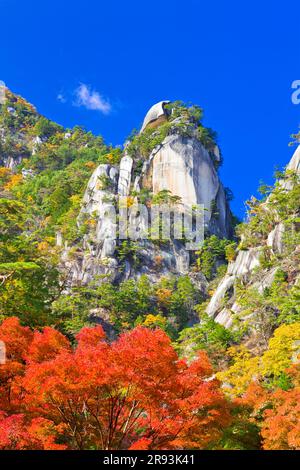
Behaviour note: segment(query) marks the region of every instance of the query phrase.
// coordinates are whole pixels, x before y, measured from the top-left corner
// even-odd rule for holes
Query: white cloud
[[[57,96],[57,100],[61,102],[62,103],[66,103],[67,100],[66,100],[65,96],[61,93],[60,92]]]
[[[79,87],[75,90],[76,100],[74,104],[78,106],[82,106],[90,110],[96,110],[101,112],[104,114],[110,114],[112,107],[108,100],[104,98],[96,91],[92,90],[90,86],[82,83]]]

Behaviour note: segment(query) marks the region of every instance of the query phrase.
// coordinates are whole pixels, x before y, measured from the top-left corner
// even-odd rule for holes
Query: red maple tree
[[[1,401],[3,433],[0,437],[0,448],[45,448],[98,449],[158,449],[203,448],[219,437],[222,429],[229,424],[231,418],[227,401],[220,390],[219,383],[212,376],[212,369],[206,354],[202,352],[191,364],[179,359],[167,335],[161,330],[152,330],[140,327],[122,335],[114,342],[109,344],[101,327],[85,328],[77,335],[77,347],[72,349],[66,338],[58,332],[50,328],[32,333],[29,329],[21,327],[16,318],[4,321],[0,327],[0,337],[8,346],[8,361],[4,368],[9,376],[3,383],[7,398]],[[12,444],[10,439],[12,427],[17,438]],[[28,434],[22,434],[25,428]]]

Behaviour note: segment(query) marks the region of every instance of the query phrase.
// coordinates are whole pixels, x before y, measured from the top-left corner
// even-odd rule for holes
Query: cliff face
[[[113,202],[117,207],[120,197],[137,202],[146,189],[154,197],[163,193],[178,197],[182,208],[191,208],[197,204],[204,205],[204,220],[206,233],[228,238],[232,235],[231,215],[224,190],[219,178],[216,167],[220,157],[218,148],[214,145],[212,153],[201,143],[197,135],[196,123],[188,122],[190,132],[181,133],[181,126],[187,123],[179,117],[172,119],[172,108],[166,109],[167,100],[153,106],[146,115],[138,138],[145,139],[147,132],[158,129],[166,123],[171,123],[170,129],[157,145],[151,150],[146,158],[137,153],[134,159],[130,154],[130,143],[125,144],[125,152],[118,166],[100,165],[94,172],[87,186],[78,222],[79,227],[85,217],[95,217],[94,229],[85,235],[83,242],[77,245],[77,256],[69,262],[68,252],[71,247],[66,247],[63,258],[71,274],[71,284],[88,282],[97,275],[107,275],[114,281],[147,274],[154,281],[167,273],[184,274],[189,272],[190,254],[183,243],[177,240],[171,240],[158,246],[150,240],[138,240],[139,262],[137,266],[129,257],[121,264],[118,255],[118,245],[116,241],[116,228],[107,217],[108,206]],[[142,230],[146,223],[144,214],[134,216],[136,228]],[[141,171],[136,170],[142,164]],[[203,281],[201,274],[197,275]],[[159,258],[159,267],[156,263]]]
[[[161,147],[153,157],[152,168],[153,166],[152,186],[154,194],[164,190],[169,190],[180,197],[184,205],[188,207],[198,204],[203,204],[205,209],[205,225],[210,233],[214,233],[221,237],[229,237],[231,232],[231,226],[230,215],[223,188],[208,152],[196,138],[188,138],[176,135],[173,135],[166,138]],[[217,216],[214,220],[212,214],[212,207],[214,203]]]
[[[299,187],[300,165],[300,147],[299,145],[287,167],[285,174],[279,179],[273,190],[263,203],[256,204],[255,215],[252,222],[246,223],[241,234],[241,242],[235,260],[229,263],[226,274],[217,287],[206,309],[207,313],[219,323],[227,327],[233,326],[237,320],[247,321],[250,325],[254,326],[256,314],[262,313],[263,296],[276,286],[276,275],[284,273],[289,283],[289,290],[300,285],[300,278],[299,260],[300,256],[299,243],[299,220],[300,200]],[[243,297],[245,292],[256,292],[262,296],[260,304],[255,305],[255,300],[252,301],[251,312],[249,316],[249,309],[250,305],[246,305]],[[271,319],[272,307],[269,303],[269,314]],[[241,283],[243,288],[241,293]],[[275,310],[275,318],[277,314]]]
[[[180,197],[183,205],[191,207],[197,204],[204,204],[205,226],[210,233],[214,233],[221,237],[228,237],[232,234],[231,217],[224,190],[217,173],[216,166],[220,161],[220,152],[217,146],[213,147],[212,152],[208,151],[199,139],[195,129],[191,129],[188,136],[176,131],[167,136],[159,146],[153,150],[145,167],[145,173],[151,173],[151,186],[154,194],[167,189],[173,194]],[[141,131],[142,132],[149,126],[154,126],[162,121],[162,116],[167,119],[168,113],[164,106],[164,101],[153,106],[146,115]]]

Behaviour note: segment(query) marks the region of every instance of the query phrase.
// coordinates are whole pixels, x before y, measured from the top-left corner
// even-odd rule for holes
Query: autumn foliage
[[[118,340],[109,344],[101,327],[85,328],[77,335],[77,344],[72,348],[65,336],[49,327],[33,332],[28,327],[22,327],[17,318],[9,318],[0,325],[0,339],[7,344],[7,364],[0,366],[0,410],[0,449],[156,449],[203,448],[220,438],[221,429],[229,425],[231,419],[228,404],[221,391],[217,380],[213,379],[211,366],[205,353],[200,352],[198,358],[189,365],[183,360],[179,360],[167,336],[162,330],[139,327],[120,336]]]
[[[142,450],[169,449],[240,448],[244,445],[265,450],[282,449],[300,449],[300,370],[298,361],[285,371],[285,387],[256,375],[244,393],[235,398],[225,398],[219,382],[215,377],[206,353],[200,351],[196,359],[191,362],[178,358],[169,338],[162,329],[140,326],[123,334],[111,344],[107,341],[102,327],[84,328],[76,335],[76,344],[71,344],[63,334],[50,327],[32,331],[29,327],[22,326],[17,318],[12,317],[3,321],[0,327],[0,340],[6,344],[6,364],[0,365],[0,449],[24,450],[29,449],[57,450],[72,449],[138,449]]]
[[[279,388],[275,390],[269,390],[256,383],[252,383],[249,387],[241,402],[250,407],[251,411],[252,420],[259,422],[261,429],[262,443],[264,450],[300,450],[300,371],[299,364],[295,364],[291,368],[287,370],[292,380],[291,387],[287,390],[283,390]]]

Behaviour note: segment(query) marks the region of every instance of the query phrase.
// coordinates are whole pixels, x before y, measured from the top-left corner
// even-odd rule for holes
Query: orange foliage
[[[264,448],[268,450],[300,450],[300,388],[296,388],[288,391],[278,390],[270,397],[270,400],[272,408],[268,409],[264,412],[264,421],[261,433],[264,440]]]
[[[85,163],[85,167],[90,168],[88,169],[93,169],[97,167],[95,166],[97,166],[95,162],[89,161]]]
[[[231,420],[227,402],[219,387],[219,382],[212,378],[212,368],[205,353],[200,353],[197,359],[190,365],[179,359],[167,335],[161,329],[152,330],[140,327],[122,335],[114,342],[109,344],[101,327],[85,328],[77,335],[77,346],[73,350],[64,335],[48,327],[34,333],[20,325],[16,318],[4,321],[0,327],[0,339],[6,343],[8,351],[8,362],[1,370],[11,370],[9,396],[1,379],[1,391],[6,391],[6,399],[1,399],[0,449],[42,449],[65,448],[55,443],[60,435],[69,449],[159,449],[202,448],[219,437],[222,430]],[[15,374],[13,363],[18,363],[19,369]]]
[[[167,306],[168,305],[172,294],[172,290],[167,288],[161,288],[156,291],[156,293],[157,299],[159,304],[163,306]]]
[[[36,418],[31,420],[26,419],[25,415],[19,414],[8,416],[0,412],[0,450],[62,450],[67,449],[65,445],[56,444],[55,439],[56,427],[50,422],[42,418]]]
[[[15,175],[12,175],[7,183],[5,184],[4,189],[8,191],[15,187],[17,185],[21,182],[23,178],[22,175],[18,174],[13,174]]]
[[[160,255],[156,255],[154,258],[154,262],[156,267],[158,268],[161,267],[163,261],[163,257]]]
[[[50,360],[55,358],[57,354],[61,353],[61,352],[70,350],[70,346],[69,342],[66,337],[59,332],[49,327],[45,327],[42,332],[36,331],[34,333],[33,339],[28,349],[27,353],[26,358],[28,362],[42,362]]]
[[[263,439],[263,448],[266,450],[300,450],[300,374],[299,363],[287,371],[293,380],[293,387],[287,390],[278,389],[274,391],[267,390],[257,384],[250,384],[247,392],[241,401],[253,409],[261,427],[261,435]]]
[[[25,369],[24,356],[27,352],[31,341],[32,341],[33,335],[29,328],[22,327],[17,318],[11,317],[3,322],[0,326],[0,340],[4,342],[6,347],[6,363],[0,366],[0,409],[8,411],[14,409],[13,393],[15,382],[17,377],[23,374]]]

